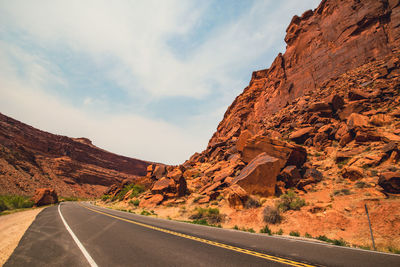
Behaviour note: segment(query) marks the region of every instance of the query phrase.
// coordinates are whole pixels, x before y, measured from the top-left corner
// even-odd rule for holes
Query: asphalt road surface
[[[47,208],[42,211],[25,233],[18,246],[4,266],[400,266],[400,256],[335,246],[312,242],[285,238],[203,226],[154,218],[101,208],[87,203],[70,202]]]

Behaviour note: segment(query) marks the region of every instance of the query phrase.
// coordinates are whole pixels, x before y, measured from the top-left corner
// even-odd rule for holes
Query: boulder
[[[300,168],[306,161],[307,157],[307,153],[305,148],[275,139],[272,139],[266,136],[259,135],[253,137],[247,141],[242,153],[242,158],[243,162],[248,163],[260,154],[264,152],[268,155],[278,159],[279,163],[280,169],[287,165],[294,165]]]
[[[382,126],[391,124],[393,121],[393,117],[389,115],[383,114],[377,114],[370,117],[370,123],[376,126]]]
[[[315,129],[312,127],[307,127],[295,131],[291,133],[289,139],[299,144],[303,144],[308,138],[313,131]]]
[[[147,172],[146,177],[151,177],[152,176],[153,168],[154,168],[153,165],[148,165],[147,168]]]
[[[164,165],[156,165],[152,174],[152,178],[153,177],[158,180],[159,179],[163,177],[165,175],[166,171],[166,166]]]
[[[326,99],[326,101],[331,107],[334,112],[338,111],[340,109],[344,106],[344,101],[342,97],[336,94],[334,94],[330,96]]]
[[[183,175],[182,170],[181,172],[180,168],[175,168],[175,169],[169,172],[168,171],[167,177],[172,179],[176,181],[180,179]]]
[[[301,179],[302,178],[299,171],[296,166],[291,165],[284,168],[280,173],[278,177],[278,180],[282,181],[285,183],[285,187],[288,188],[295,186]]]
[[[369,94],[360,90],[354,89],[353,89],[349,91],[348,96],[349,100],[352,101],[366,99],[369,97]]]
[[[347,122],[348,127],[352,129],[352,128],[359,127],[367,127],[369,123],[369,121],[368,117],[357,113],[353,113],[348,117]]]
[[[170,192],[175,191],[176,185],[175,181],[173,179],[169,179],[169,178],[164,177],[157,181],[156,181],[151,189],[151,192],[154,194],[161,194],[164,192]]]
[[[142,199],[139,204],[139,207],[144,208],[153,208],[159,204],[163,201],[164,197],[162,194],[157,194],[147,199]]]
[[[357,167],[353,166],[349,166],[342,169],[341,173],[343,177],[349,179],[353,181],[360,179],[364,177],[364,172],[362,168]]]
[[[233,182],[240,186],[250,194],[258,194],[266,196],[273,196],[275,193],[275,187],[278,175],[281,169],[280,159],[267,155],[265,152],[260,154],[255,158],[241,171],[240,175],[235,178]]]
[[[400,172],[386,172],[381,174],[380,174],[379,178],[378,183],[384,190],[385,192],[395,194],[400,194]]]
[[[237,184],[233,184],[233,185],[226,189],[224,192],[229,203],[229,204],[232,208],[239,209],[243,208],[245,204],[249,197],[248,193],[241,187]]]
[[[31,200],[33,201],[35,206],[40,206],[53,204],[58,203],[58,198],[57,194],[55,190],[50,188],[38,188],[40,189],[36,189],[35,193]]]
[[[309,108],[309,111],[313,112],[320,111],[329,111],[331,112],[332,110],[330,105],[328,104],[330,103],[324,102],[317,102],[312,104],[311,104]]]
[[[187,191],[187,184],[186,180],[182,175],[176,182],[176,193],[178,197],[181,197],[185,195]]]
[[[309,170],[308,168],[303,176],[302,180],[299,181],[296,186],[300,189],[303,189],[306,185],[319,182],[323,179],[323,177],[322,173],[317,170],[313,168],[310,168]]]

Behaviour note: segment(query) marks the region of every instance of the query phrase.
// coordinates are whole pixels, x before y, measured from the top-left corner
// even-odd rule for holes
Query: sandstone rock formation
[[[58,203],[58,198],[57,194],[55,190],[50,188],[38,188],[40,189],[36,189],[34,196],[32,198],[32,202],[33,200],[35,206],[40,206],[53,204]]]
[[[254,72],[249,85],[242,94],[238,96],[226,112],[216,132],[209,142],[209,148],[238,136],[246,129],[257,131],[262,128],[269,116],[297,98],[316,89],[331,78],[337,77],[345,72],[377,59],[381,59],[393,53],[394,49],[399,48],[400,36],[400,7],[398,1],[378,1],[374,0],[350,1],[324,0],[314,11],[308,10],[300,17],[294,16],[287,30],[285,40],[287,45],[285,54],[279,54],[269,69]]]
[[[79,196],[83,197],[100,196],[107,187],[115,183],[119,183],[126,179],[137,179],[146,174],[146,167],[151,163],[110,153],[95,146],[87,138],[70,138],[41,131],[4,115],[0,113],[0,194],[14,194],[33,195],[36,188],[47,187],[55,188],[61,196]]]
[[[281,169],[280,159],[270,156],[264,152],[255,157],[241,172],[232,182],[235,183],[242,187],[247,193],[252,194],[258,194],[266,196],[271,196],[275,195],[275,186],[277,179],[277,177]]]

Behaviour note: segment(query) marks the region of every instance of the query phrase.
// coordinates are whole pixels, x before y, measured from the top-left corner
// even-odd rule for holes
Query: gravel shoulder
[[[25,232],[34,220],[38,214],[42,211],[43,208],[38,208],[6,215],[0,216],[0,266],[3,266],[18,244]]]

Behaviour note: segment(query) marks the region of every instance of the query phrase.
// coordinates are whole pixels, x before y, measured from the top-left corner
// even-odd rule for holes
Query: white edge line
[[[73,232],[65,220],[60,210],[61,202],[58,206],[58,210],[60,217],[69,233],[72,237],[75,242],[83,254],[90,265],[90,266],[94,267],[98,267],[98,266],[82,244]]]

